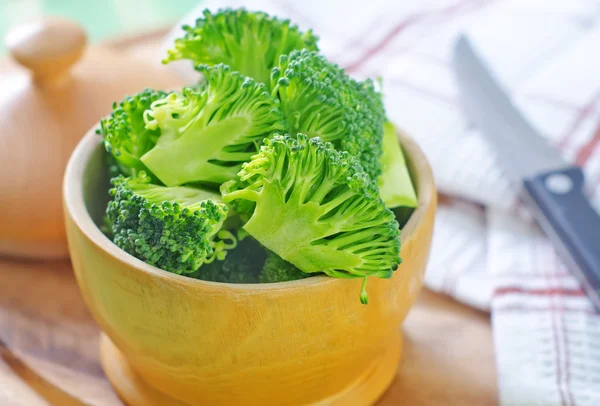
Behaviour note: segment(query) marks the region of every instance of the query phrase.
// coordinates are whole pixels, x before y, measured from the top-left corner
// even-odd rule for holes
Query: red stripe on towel
[[[551,325],[552,323],[552,333],[554,344],[554,350],[556,381],[557,389],[561,399],[562,406],[566,406],[566,397],[561,383],[562,381],[562,377],[561,350],[559,340],[559,334],[556,312],[552,312]],[[556,295],[552,294],[548,295],[549,307],[555,307],[554,300]],[[553,286],[554,278],[548,277],[549,286]],[[541,252],[542,256],[541,258],[547,259],[548,252]],[[538,252],[542,246],[538,242],[536,245]],[[551,288],[550,290],[556,290],[556,288]]]
[[[542,288],[538,289],[532,288],[525,288],[518,286],[507,286],[496,289],[494,296],[501,296],[511,294],[518,294],[538,296],[561,296],[580,297],[585,296],[585,292],[579,288],[572,289],[562,288]]]
[[[524,312],[538,313],[549,312],[555,312],[557,311],[565,313],[578,313],[596,316],[600,317],[600,313],[592,309],[578,308],[563,306],[531,306],[521,304],[515,305],[497,306],[492,308],[493,313]]]
[[[578,110],[578,113],[573,121],[565,133],[561,138],[557,145],[560,149],[564,149],[570,141],[571,137],[577,130],[585,119],[591,114],[595,112],[597,102],[600,97],[600,90],[593,95],[593,96],[585,105]]]
[[[588,161],[590,157],[593,153],[600,143],[600,120],[599,120],[595,130],[594,134],[588,142],[584,145],[581,148],[577,154],[576,159],[576,163],[581,166],[585,165]]]
[[[388,46],[398,35],[408,28],[425,19],[437,15],[450,15],[454,17],[456,12],[468,5],[474,5],[473,10],[489,2],[490,1],[472,0],[462,0],[444,9],[414,14],[396,24],[388,34],[384,38],[374,45],[366,50],[365,53],[352,63],[347,64],[346,69],[349,73],[357,69]]]

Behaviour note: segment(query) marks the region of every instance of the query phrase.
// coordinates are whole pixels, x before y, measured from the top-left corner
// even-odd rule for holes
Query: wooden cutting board
[[[10,350],[0,351],[0,405],[43,405],[49,402],[62,406],[88,404],[93,405],[121,405],[103,374],[98,358],[98,328],[87,309],[80,294],[69,262],[27,262],[12,260],[0,260],[0,338]],[[466,307],[425,289],[405,322],[405,354],[396,378],[378,404],[382,406],[402,405],[419,406],[456,405],[460,406],[496,404],[495,372],[491,332],[488,315]]]
[[[34,262],[0,259],[0,342],[0,373],[0,406],[20,405],[33,406],[51,404],[63,406],[78,405],[122,405],[103,374],[98,358],[98,328],[84,304],[68,261],[50,262]],[[461,305],[448,298],[425,290],[404,323],[405,353],[394,382],[377,404],[384,406],[400,405],[415,406],[457,405],[462,406],[496,405],[497,401],[496,377],[489,315]],[[107,46],[147,58],[155,49],[164,32],[159,31],[146,35],[109,42]],[[7,65],[7,61],[0,61],[0,74]]]

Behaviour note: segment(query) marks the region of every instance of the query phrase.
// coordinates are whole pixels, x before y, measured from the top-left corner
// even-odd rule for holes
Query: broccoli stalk
[[[309,139],[306,135],[298,134],[297,139],[287,136],[277,136],[265,142],[260,151],[249,163],[245,164],[239,174],[239,180],[224,183],[220,189],[225,202],[241,199],[255,202],[255,208],[249,220],[243,228],[264,246],[306,273],[323,272],[331,277],[348,278],[375,276],[388,279],[400,263],[400,244],[398,223],[379,197],[377,187],[352,156],[346,152],[336,151],[331,143],[325,143],[317,138]],[[366,293],[363,288],[360,301],[367,303]]]
[[[357,156],[363,168],[373,179],[377,179],[381,172],[379,159],[382,153],[383,124],[385,120],[385,113],[381,97],[371,81],[359,82],[351,78],[339,67],[315,52],[304,50],[281,56],[279,65],[273,69],[271,79],[272,94],[280,100],[282,111],[288,122],[289,129],[292,134],[303,133],[311,137],[320,137],[323,141],[333,143],[336,148]]]
[[[289,20],[281,20],[261,12],[250,12],[243,9],[234,10],[226,9],[213,14],[208,9],[203,12],[204,17],[196,20],[195,26],[183,26],[185,36],[175,41],[175,48],[169,51],[164,63],[182,59],[190,59],[196,64],[215,65],[221,63],[228,65],[234,70],[259,82],[268,85],[271,69],[277,65],[280,55],[305,48],[317,51],[317,39],[310,30],[306,33],[300,32],[297,26],[291,25]]]
[[[145,113],[146,129],[160,133],[156,145],[141,157],[141,161],[167,186],[174,186],[194,182],[204,182],[220,184],[235,177],[242,164],[247,161],[256,153],[263,139],[271,136],[274,132],[286,129],[286,123],[278,109],[278,102],[265,91],[265,87],[223,65],[213,67],[203,66],[198,68],[206,75],[207,83],[201,90],[185,89],[179,94],[172,94],[163,99],[155,101]]]
[[[383,154],[381,158],[382,168],[382,174],[378,180],[380,195],[388,208],[406,207],[413,208],[417,206],[417,198],[404,157],[404,155],[399,143],[394,125],[389,121],[385,123],[384,129]]]
[[[231,233],[220,228],[227,216],[228,209],[225,204],[219,203],[220,197],[211,192],[189,187],[167,187],[150,184],[150,179],[144,172],[140,172],[136,178],[116,177],[112,181],[114,187],[109,191],[113,199],[107,206],[107,215],[115,244],[125,251],[149,264],[173,273],[184,274],[196,271],[203,264],[225,258],[227,250],[235,247],[237,241]]]
[[[104,144],[107,151],[114,158],[111,163],[116,164],[119,172],[129,176],[134,175],[141,170],[148,172],[145,166],[140,160],[141,156],[154,147],[160,134],[159,130],[146,128],[144,117],[145,111],[150,108],[152,103],[167,96],[165,92],[147,89],[135,95],[126,97],[121,103],[114,103],[111,115],[101,121],[98,133],[102,135]],[[115,167],[110,167],[114,174]]]

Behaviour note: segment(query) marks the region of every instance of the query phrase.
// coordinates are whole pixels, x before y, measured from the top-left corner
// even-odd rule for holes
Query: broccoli
[[[244,75],[252,78],[261,83],[268,85],[272,67],[277,65],[280,55],[305,48],[311,50],[318,51],[317,38],[309,31],[305,33],[300,32],[297,26],[291,25],[289,20],[282,20],[270,16],[263,12],[250,12],[244,9],[223,9],[214,14],[207,10],[203,12],[204,17],[196,20],[195,26],[183,26],[185,35],[175,41],[175,48],[169,51],[164,63],[182,59],[190,59],[196,64],[204,64],[213,65],[221,63],[225,64]]]
[[[265,262],[266,252],[264,248],[252,237],[247,237],[240,240],[236,247],[228,251],[226,258],[222,261],[213,261],[212,263],[203,265],[194,273],[187,275],[194,278],[208,281],[232,283],[258,283],[262,264]]]
[[[111,179],[120,175],[127,175],[122,171],[122,166],[113,154],[105,150],[104,153],[105,163],[110,180]]]
[[[216,259],[224,260],[227,250],[235,247],[236,239],[230,232],[220,229],[227,216],[228,209],[214,193],[190,187],[167,187],[151,184],[149,176],[142,171],[134,178],[121,176],[112,180],[113,187],[110,191],[113,200],[109,202],[106,213],[112,232],[114,243],[122,249],[149,264],[174,273],[183,274],[195,271],[204,263],[209,263]]]
[[[286,131],[286,123],[278,108],[278,101],[265,91],[265,86],[243,76],[223,64],[212,67],[204,66],[198,67],[206,75],[207,83],[201,90],[185,89],[180,93],[174,93],[152,103],[151,108],[144,113],[147,130],[157,131],[159,135],[155,146],[141,157],[141,161],[167,186],[175,186],[195,182],[219,184],[236,177],[242,165],[258,152],[259,147],[265,137],[270,137],[275,131]]]
[[[320,137],[323,141],[333,143],[335,147],[358,157],[363,169],[375,180],[381,173],[380,157],[382,152],[383,124],[385,120],[385,112],[381,98],[371,81],[359,82],[351,78],[339,67],[315,52],[304,50],[281,56],[279,65],[273,69],[271,80],[272,94],[280,100],[282,111],[288,122],[291,134],[303,133],[311,137]]]
[[[259,153],[243,166],[238,179],[222,184],[221,191],[225,203],[240,199],[255,202],[255,208],[243,228],[264,246],[306,273],[323,272],[332,277],[353,278],[373,276],[389,278],[400,263],[400,247],[399,228],[393,214],[385,205],[379,196],[377,187],[361,167],[357,160],[347,152],[336,151],[332,144],[323,142],[318,138],[309,139],[305,134],[299,134],[296,138],[278,135],[266,141]],[[363,284],[360,302],[367,303],[367,297]]]
[[[386,114],[384,106],[382,93],[376,90],[375,83],[370,79],[363,81],[350,80],[350,85],[356,92],[345,92],[345,103],[352,106],[359,112],[359,140],[357,143],[360,148],[359,157],[361,165],[374,181],[382,174],[380,158],[381,159],[383,148],[384,124],[386,120]]]
[[[238,245],[229,252],[223,261],[216,261],[203,265],[196,271],[186,276],[209,281],[231,283],[270,283],[288,281],[306,278],[312,275],[303,272],[271,251],[267,251],[256,239],[249,236],[239,240]]]
[[[262,283],[269,283],[289,281],[306,278],[312,275],[303,272],[292,264],[284,260],[276,254],[271,251],[268,251],[267,256],[259,277],[259,281]]]
[[[145,111],[150,108],[152,103],[167,96],[165,92],[147,89],[135,95],[127,97],[119,103],[114,103],[112,114],[108,117],[101,120],[98,132],[102,137],[106,149],[114,159],[111,163],[111,174],[119,172],[125,175],[135,175],[138,171],[143,170],[148,173],[147,169],[140,160],[141,156],[153,148],[160,134],[158,130],[147,129],[144,119]]]
[[[381,158],[382,174],[378,180],[380,195],[388,208],[406,207],[413,208],[417,206],[417,198],[404,157],[404,155],[399,143],[394,125],[388,121],[384,127],[384,145],[383,154]]]

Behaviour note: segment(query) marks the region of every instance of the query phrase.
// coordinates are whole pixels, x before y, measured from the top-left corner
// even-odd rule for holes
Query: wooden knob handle
[[[79,59],[84,50],[86,43],[86,35],[81,26],[71,20],[55,17],[33,21],[17,27],[10,31],[6,37],[6,45],[13,58],[21,65],[31,70],[36,83],[42,85],[54,84],[59,83],[66,78],[70,67]]]

